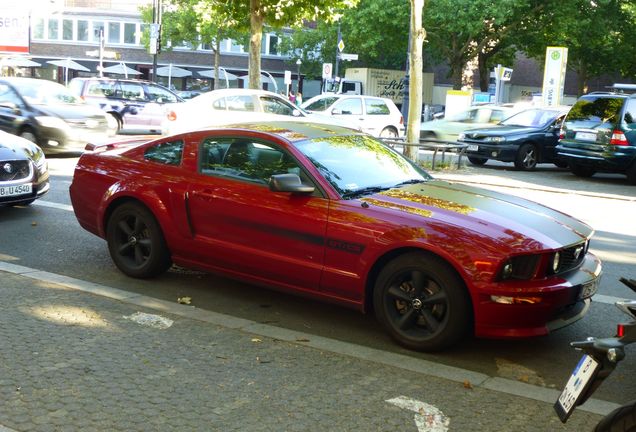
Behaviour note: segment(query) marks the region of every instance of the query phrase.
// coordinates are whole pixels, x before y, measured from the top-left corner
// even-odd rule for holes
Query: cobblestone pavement
[[[565,427],[559,422],[550,403],[416,372],[411,369],[307,346],[310,334],[289,342],[252,333],[200,319],[196,308],[174,304],[186,312],[176,315],[139,306],[133,301],[122,301],[69,288],[59,284],[0,270],[0,432],[15,431],[417,431],[416,413],[387,402],[401,396],[434,405],[449,419],[449,431],[587,431],[602,416],[581,410],[576,412]],[[419,416],[419,431],[443,431],[425,426],[433,418]],[[136,312],[143,312],[162,319],[134,320]]]

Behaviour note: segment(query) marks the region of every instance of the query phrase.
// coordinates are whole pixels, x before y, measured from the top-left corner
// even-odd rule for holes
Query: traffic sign
[[[323,63],[322,68],[322,79],[330,79],[332,76],[332,63]]]
[[[344,61],[347,61],[358,60],[358,54],[353,54],[341,53],[340,55],[340,59]]]
[[[337,47],[338,45],[339,52],[341,52],[341,54],[344,49],[345,45],[342,39],[340,39],[340,42],[339,40]]]

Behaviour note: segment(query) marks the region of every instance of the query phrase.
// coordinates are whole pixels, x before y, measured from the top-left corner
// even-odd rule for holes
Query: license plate
[[[12,186],[8,186],[0,187],[0,198],[5,197],[13,196],[17,196],[32,193],[32,183],[27,183],[29,184],[24,184]]]
[[[467,146],[467,150],[470,151],[478,151],[479,149],[478,145],[472,144],[471,144]]]
[[[576,132],[575,137],[575,139],[580,140],[587,141],[591,141],[595,142],[597,138],[597,134],[596,133],[586,132]]]
[[[554,408],[562,422],[565,422],[574,410],[584,393],[592,382],[601,365],[592,357],[586,354],[580,359],[561,394],[555,404]]]

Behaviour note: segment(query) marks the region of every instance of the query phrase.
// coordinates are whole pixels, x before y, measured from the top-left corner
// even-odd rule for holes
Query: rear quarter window
[[[160,143],[147,148],[144,153],[144,159],[154,162],[166,165],[174,165],[176,166],[181,164],[184,142],[180,140],[172,141]]]

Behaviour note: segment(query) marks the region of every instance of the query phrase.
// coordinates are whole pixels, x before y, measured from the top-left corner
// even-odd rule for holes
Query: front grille
[[[30,177],[31,173],[30,165],[30,161],[26,160],[11,160],[7,161],[0,161],[0,182],[9,182],[21,180]]]
[[[560,250],[561,257],[559,265],[556,273],[561,273],[566,272],[575,268],[579,266],[582,262],[587,252],[589,246],[588,242],[583,242],[571,247]]]

